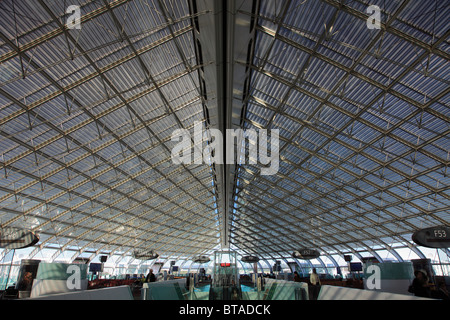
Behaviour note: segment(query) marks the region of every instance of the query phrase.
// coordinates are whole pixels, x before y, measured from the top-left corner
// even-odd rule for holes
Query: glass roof
[[[448,176],[450,141],[449,4],[445,1],[337,1],[239,0],[224,2],[185,0],[82,0],[72,4],[79,10],[79,29],[68,24],[78,17],[65,1],[35,0],[19,1],[7,0],[0,3],[0,226],[30,229],[41,237],[31,256],[46,248],[58,248],[56,255],[69,250],[74,258],[85,253],[129,256],[135,250],[153,250],[163,257],[187,259],[225,247],[266,258],[288,257],[298,248],[314,248],[326,255],[392,249],[393,245],[414,248],[410,235],[420,228],[450,224],[450,180]],[[196,122],[209,129],[279,130],[279,168],[276,175],[262,175],[262,164],[174,164],[171,157],[175,143],[171,135],[179,128],[193,133]],[[369,5],[380,8],[380,28],[370,29]]]

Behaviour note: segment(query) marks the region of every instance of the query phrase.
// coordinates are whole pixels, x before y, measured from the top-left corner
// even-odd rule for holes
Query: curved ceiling
[[[73,251],[75,257],[83,252],[131,254],[135,250],[154,250],[162,256],[185,259],[221,248],[235,248],[244,253],[269,258],[289,255],[299,248],[315,248],[324,253],[348,253],[380,247],[388,249],[396,242],[412,247],[411,234],[420,228],[450,224],[449,134],[449,3],[445,1],[298,1],[248,0],[222,1],[192,0],[76,1],[80,14],[79,29],[67,23],[78,17],[65,1],[7,1],[0,2],[0,226],[17,227],[38,231],[41,239],[35,250],[50,247]],[[176,164],[172,161],[173,131],[184,128],[193,133],[196,122],[209,129],[279,130],[279,169],[276,175],[261,175],[261,164]],[[373,28],[367,9],[372,5],[380,7],[380,28]],[[193,149],[201,147],[193,140]]]

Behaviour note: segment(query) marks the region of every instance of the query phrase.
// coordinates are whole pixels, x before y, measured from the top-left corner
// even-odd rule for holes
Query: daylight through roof
[[[319,265],[340,265],[344,255],[401,261],[435,256],[450,269],[448,248],[431,251],[414,243],[411,238],[417,229],[450,225],[450,181],[448,174],[450,151],[449,1],[313,0],[296,1],[282,0],[140,0],[0,1],[0,227],[26,229],[38,235],[40,241],[22,252],[24,258],[39,258],[49,261],[72,261],[81,255],[92,260],[104,254],[115,259],[115,263],[142,264],[132,253],[156,252],[163,263],[170,260],[191,261],[224,248],[236,250],[240,256],[256,256],[269,266],[275,258],[293,261],[292,253],[304,247],[320,251]],[[0,262],[13,249],[0,249]]]

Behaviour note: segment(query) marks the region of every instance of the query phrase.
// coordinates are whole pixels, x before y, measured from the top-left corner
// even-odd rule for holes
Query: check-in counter
[[[87,271],[87,265],[81,264],[50,263],[45,263],[41,262],[39,265],[36,278],[33,282],[31,293],[31,298],[36,298],[42,296],[86,290],[88,286]]]

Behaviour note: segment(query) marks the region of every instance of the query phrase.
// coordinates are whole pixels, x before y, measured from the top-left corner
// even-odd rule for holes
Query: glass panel
[[[420,259],[420,258],[415,252],[408,248],[398,248],[394,250],[401,256],[404,261],[409,261],[413,259]]]
[[[396,258],[390,251],[386,250],[376,250],[377,254],[380,256],[384,263],[385,262],[396,262],[397,260]]]

